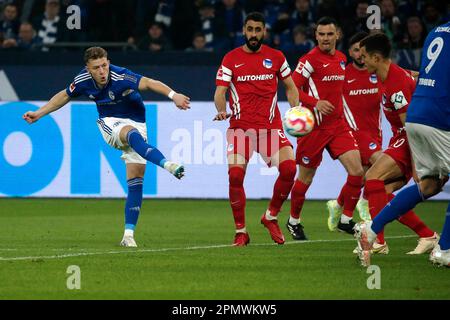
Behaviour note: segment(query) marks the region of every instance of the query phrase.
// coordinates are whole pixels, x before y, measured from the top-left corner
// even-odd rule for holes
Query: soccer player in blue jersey
[[[28,111],[23,115],[23,119],[31,124],[37,121],[44,116],[59,109],[68,103],[71,98],[83,95],[88,97],[96,103],[99,116],[97,121],[98,127],[106,143],[115,148],[123,151],[122,158],[126,164],[126,173],[128,185],[128,192],[125,209],[125,230],[121,245],[127,247],[136,247],[134,233],[141,207],[143,195],[143,179],[147,161],[155,164],[165,169],[180,180],[184,174],[184,166],[167,160],[159,150],[147,143],[147,132],[145,120],[145,107],[139,91],[150,90],[169,97],[179,109],[184,110],[189,109],[190,99],[186,96],[176,92],[162,82],[134,73],[127,69],[110,64],[106,51],[99,47],[91,47],[86,50],[84,56],[86,67],[75,77],[73,82],[65,89],[53,96],[49,102],[36,111]]]
[[[401,216],[413,208],[419,203],[439,193],[449,178],[450,168],[450,86],[450,21],[430,31],[423,48],[419,77],[415,91],[407,113],[406,122],[407,135],[419,180],[419,183],[404,189],[370,222],[361,223],[355,226],[356,235],[360,252],[359,256],[364,267],[370,265],[370,249],[378,233],[382,231],[385,225]],[[430,262],[450,267],[450,204],[449,202],[441,238],[430,254]]]

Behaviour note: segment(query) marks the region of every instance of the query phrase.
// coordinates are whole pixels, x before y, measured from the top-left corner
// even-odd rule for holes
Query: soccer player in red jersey
[[[365,175],[365,190],[368,198],[370,214],[373,218],[394,198],[393,194],[386,191],[385,184],[395,181],[401,182],[401,186],[405,185],[414,174],[411,155],[404,126],[408,106],[415,88],[415,82],[410,72],[403,69],[390,61],[391,46],[388,37],[380,32],[362,39],[360,43],[362,57],[369,73],[376,73],[380,82],[380,92],[382,105],[384,113],[391,126],[393,134],[388,147],[370,168]],[[408,254],[421,254],[431,251],[439,239],[438,235],[428,227],[411,211],[401,217],[399,221],[414,230],[419,236],[418,246]],[[377,235],[377,250],[388,251],[383,232]]]
[[[229,166],[229,197],[235,223],[236,230],[234,245],[239,246],[246,246],[250,241],[245,222],[245,210],[246,198],[243,183],[248,162],[254,151],[258,152],[269,166],[276,166],[280,172],[274,186],[273,195],[268,208],[261,218],[261,222],[268,230],[273,240],[280,245],[286,242],[277,222],[277,216],[283,203],[287,199],[295,179],[296,169],[292,145],[283,132],[281,119],[277,103],[277,95],[278,79],[282,81],[286,88],[287,97],[291,108],[299,104],[298,92],[290,75],[291,71],[284,55],[279,51],[262,44],[265,34],[265,18],[261,13],[253,12],[246,17],[243,30],[246,43],[241,47],[236,48],[225,55],[217,74],[214,100],[218,113],[214,120],[226,120],[228,116],[226,110],[226,93],[229,92],[229,103],[231,110],[230,126],[227,132],[227,158]]]
[[[382,142],[382,135],[380,123],[380,111],[379,84],[376,74],[370,74],[365,67],[361,57],[359,42],[368,35],[366,32],[359,32],[350,38],[349,43],[349,54],[352,59],[352,63],[347,64],[345,72],[345,80],[343,90],[343,108],[345,117],[359,148],[362,163],[365,173],[381,154]],[[327,207],[329,212],[328,225],[330,231],[336,230],[353,234],[352,224],[345,223],[353,218],[353,211],[348,210],[343,210],[344,196],[342,190],[337,200],[331,200],[327,202]],[[360,216],[363,220],[370,220],[371,218],[368,208],[367,200],[361,198],[358,202],[357,206]]]
[[[299,90],[300,102],[314,112],[316,122],[314,130],[306,136],[298,138],[298,145],[296,153],[296,160],[300,167],[300,172],[291,193],[291,211],[287,227],[294,239],[299,240],[304,239],[303,227],[299,228],[303,234],[299,235],[294,232],[292,227],[300,224],[300,214],[305,198],[306,193],[311,184],[316,171],[322,160],[322,151],[326,148],[333,159],[339,159],[348,173],[348,178],[342,190],[343,205],[344,211],[353,212],[359,198],[363,182],[363,169],[357,144],[344,118],[343,103],[342,96],[345,78],[346,56],[335,48],[338,39],[337,24],[333,18],[324,17],[317,22],[316,37],[319,45],[299,59],[298,65],[292,77]],[[346,222],[350,231],[355,223],[349,218]]]

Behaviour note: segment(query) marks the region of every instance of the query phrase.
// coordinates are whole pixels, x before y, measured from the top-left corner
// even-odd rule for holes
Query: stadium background
[[[52,25],[58,31],[50,30],[41,15],[56,5],[54,1],[24,1],[0,1],[3,11],[0,26],[0,101],[0,117],[2,121],[0,132],[0,196],[69,197],[124,197],[126,189],[123,166],[118,151],[112,150],[102,141],[95,124],[96,110],[93,104],[86,101],[75,101],[35,126],[29,126],[20,118],[24,111],[41,106],[55,93],[70,83],[81,67],[83,49],[95,43],[108,49],[112,63],[128,67],[134,71],[163,81],[192,98],[192,110],[180,113],[166,98],[149,93],[145,93],[150,141],[154,143],[169,157],[184,163],[188,172],[186,178],[178,184],[168,175],[151,165],[146,173],[145,197],[226,198],[228,193],[224,135],[227,124],[211,122],[215,112],[213,101],[216,71],[225,52],[242,43],[240,31],[245,13],[254,10],[262,10],[267,16],[270,33],[267,43],[284,51],[292,68],[298,58],[313,46],[312,37],[315,20],[324,15],[334,16],[340,22],[343,39],[337,47],[346,53],[346,43],[351,34],[366,27],[361,14],[369,4],[379,4],[382,10],[382,28],[392,38],[395,49],[393,59],[405,68],[417,69],[424,37],[430,29],[448,18],[448,4],[444,1],[274,1],[138,1],[60,1],[59,16]],[[334,198],[345,180],[345,172],[339,163],[331,161],[327,154],[308,196],[314,199]],[[245,180],[248,198],[269,198],[276,173],[255,158],[249,169],[249,178]],[[66,9],[71,3],[81,7],[81,30],[69,30],[65,27]],[[37,35],[27,44],[23,28],[29,20]],[[10,3],[16,5],[17,17],[10,21],[6,16],[6,8],[11,9]],[[389,140],[390,131],[384,120],[384,144]],[[203,45],[195,47],[191,42],[198,36],[203,37]],[[435,199],[450,199],[450,189],[446,190]],[[287,102],[280,102],[281,113],[287,109]],[[284,91],[280,90],[280,101],[286,101]]]

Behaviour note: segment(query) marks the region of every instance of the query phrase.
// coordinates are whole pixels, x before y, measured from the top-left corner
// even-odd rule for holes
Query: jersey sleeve
[[[411,95],[409,92],[405,92],[405,93],[401,90],[399,90],[391,95],[390,100],[393,105],[394,109],[399,113],[405,113],[407,110],[406,106],[408,105],[411,99]]]
[[[138,90],[140,81],[141,80],[143,76],[139,74],[135,73],[128,69],[125,69],[123,74],[124,84],[130,89]]]
[[[75,78],[72,83],[66,88],[66,92],[69,97],[73,98],[81,96],[83,94],[83,90],[82,87],[83,87],[82,83],[78,83]]]
[[[305,57],[300,58],[297,66],[295,70],[292,75],[292,79],[299,90],[299,98],[300,102],[304,104],[307,108],[313,110],[319,100],[309,95],[304,91],[310,78],[314,72],[314,69],[310,61],[307,56],[303,56]]]
[[[280,51],[280,56],[281,66],[277,73],[278,77],[280,80],[284,80],[290,76],[291,74],[291,70],[289,65],[283,53],[281,52]]]
[[[221,65],[218,70],[216,77],[216,86],[222,86],[229,87],[232,79],[233,73],[231,67],[231,63],[228,55],[226,55],[223,60]]]

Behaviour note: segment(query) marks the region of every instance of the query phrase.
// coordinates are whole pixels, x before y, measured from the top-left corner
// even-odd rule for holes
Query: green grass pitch
[[[267,205],[267,201],[247,201],[247,226],[251,239],[250,246],[243,248],[230,247],[234,234],[234,226],[228,202],[220,200],[145,200],[136,233],[137,250],[118,247],[122,234],[124,200],[108,200],[0,199],[0,299],[220,299],[281,299],[450,299],[450,269],[433,266],[428,260],[428,255],[410,256],[404,254],[415,247],[417,239],[412,232],[396,221],[387,227],[386,236],[391,252],[386,256],[373,256],[372,264],[379,265],[381,272],[381,289],[368,290],[367,285],[369,275],[366,269],[361,267],[352,253],[356,243],[350,235],[327,231],[325,201],[305,201],[303,220],[307,236],[313,241],[293,242],[284,227],[288,214],[289,202],[280,214],[280,221],[288,243],[282,246],[273,244],[266,229],[258,222]],[[428,225],[440,233],[447,204],[443,202],[429,202],[420,205],[416,211]],[[81,290],[67,290],[67,268],[72,265],[79,266],[81,271]]]

